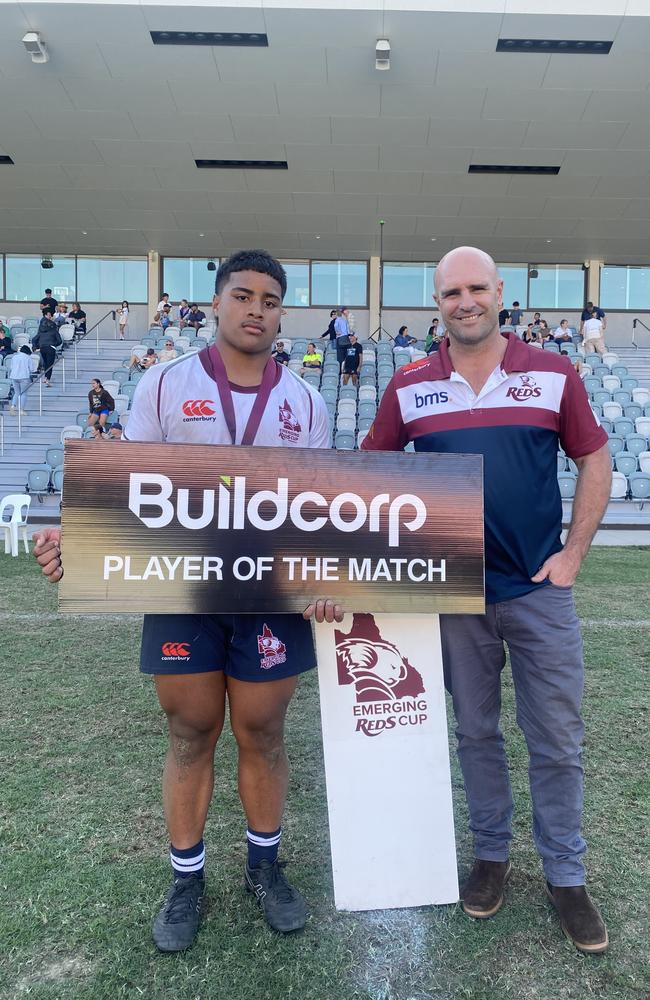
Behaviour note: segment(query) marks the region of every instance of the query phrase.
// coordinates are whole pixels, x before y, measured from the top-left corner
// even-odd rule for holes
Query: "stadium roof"
[[[17,3],[0,0],[0,154],[12,157],[13,165],[0,165],[0,251],[140,254],[152,249],[168,255],[218,255],[244,245],[262,245],[281,256],[354,259],[378,252],[378,219],[385,219],[384,257],[399,260],[434,260],[457,243],[478,242],[500,260],[531,262],[601,260],[650,264],[650,5],[647,0],[551,0],[533,5],[519,0],[476,0],[466,3],[317,0],[318,4],[255,0],[234,7],[211,3],[187,7],[146,3]],[[154,45],[150,31],[210,31],[267,33],[268,47]],[[609,55],[496,52],[499,38],[613,41]],[[196,159],[287,160],[288,170],[197,169]],[[557,176],[468,173],[471,164],[560,166]],[[20,41],[27,31],[39,31],[51,55],[46,65],[33,64]],[[390,40],[390,70],[375,70],[375,44],[380,37]]]

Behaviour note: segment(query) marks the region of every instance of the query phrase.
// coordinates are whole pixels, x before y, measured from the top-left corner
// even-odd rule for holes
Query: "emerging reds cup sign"
[[[74,612],[236,613],[303,611],[313,597],[330,597],[348,609],[395,612],[481,612],[483,608],[482,460],[478,456],[392,453],[355,453],[308,449],[126,443],[105,444],[75,440],[66,442],[62,537],[65,572],[60,589],[60,610]]]

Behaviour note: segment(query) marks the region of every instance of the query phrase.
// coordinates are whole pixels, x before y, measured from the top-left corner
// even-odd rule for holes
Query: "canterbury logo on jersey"
[[[186,400],[182,405],[182,410],[185,415],[184,423],[188,420],[209,420],[214,421],[216,411],[212,408],[213,400],[209,399],[199,399],[197,400]]]
[[[181,643],[167,642],[162,645],[161,651],[163,659],[173,659],[175,660],[188,658],[190,655],[190,643]]]

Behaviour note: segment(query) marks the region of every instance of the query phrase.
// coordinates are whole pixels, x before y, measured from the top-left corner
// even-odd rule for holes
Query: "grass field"
[[[217,792],[207,828],[209,909],[197,944],[183,956],[160,956],[151,942],[150,923],[170,880],[158,784],[166,733],[150,682],[137,673],[139,622],[135,617],[57,618],[55,589],[42,581],[31,559],[0,557],[3,596],[1,620],[0,833],[0,997],[175,1000],[352,1000],[648,1000],[650,996],[648,792],[650,549],[594,549],[577,586],[578,609],[584,623],[587,670],[585,765],[587,786],[585,828],[590,847],[587,858],[590,886],[609,924],[611,948],[605,957],[582,957],[565,939],[544,896],[541,870],[531,846],[525,750],[514,720],[511,682],[506,680],[504,715],[517,806],[512,879],[504,908],[492,921],[471,922],[457,906],[353,915],[337,913],[333,906],[315,676],[306,677],[290,710],[288,741],[293,770],[282,854],[290,861],[289,875],[307,895],[312,915],[303,935],[287,938],[272,934],[242,887],[244,821],[236,791],[234,739],[224,731],[217,767]],[[453,778],[461,878],[472,864],[466,810],[455,759]]]

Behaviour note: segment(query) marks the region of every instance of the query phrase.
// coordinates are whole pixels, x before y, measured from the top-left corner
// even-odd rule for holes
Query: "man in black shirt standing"
[[[41,300],[40,305],[43,315],[48,310],[54,315],[58,307],[58,301],[52,297],[52,289],[46,287],[45,292],[45,297]]]
[[[343,362],[343,384],[347,385],[351,375],[354,386],[358,384],[358,373],[362,359],[362,347],[357,341],[356,334],[350,332],[349,339],[349,345],[345,348],[345,352]]]

